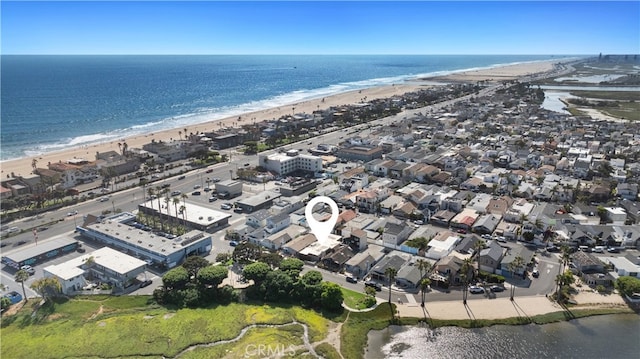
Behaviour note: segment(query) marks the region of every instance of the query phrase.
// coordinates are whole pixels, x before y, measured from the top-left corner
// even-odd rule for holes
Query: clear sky
[[[3,1],[1,5],[1,54],[599,54],[640,53],[640,1],[611,2],[607,1],[531,2],[501,1],[397,2],[376,1],[328,2],[293,1],[281,2],[185,2],[153,1],[131,2],[126,1],[106,2]]]

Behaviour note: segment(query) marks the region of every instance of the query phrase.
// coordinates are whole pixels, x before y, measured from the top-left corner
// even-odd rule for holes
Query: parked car
[[[214,177],[210,180],[215,183],[220,182],[220,178],[216,177]]]
[[[558,247],[554,246],[548,246],[550,247],[546,247],[546,251],[550,253],[557,253],[561,251],[562,250]]]
[[[80,246],[81,247],[77,247],[76,251],[79,253],[84,253],[86,252],[85,248],[84,248]]]
[[[352,276],[346,276],[346,281],[350,283],[357,283],[357,278],[356,278]]]
[[[225,203],[221,205],[221,209],[228,210],[232,208],[232,205],[228,204],[229,203]]]
[[[504,287],[496,285],[494,285],[490,287],[490,291],[493,292],[502,292],[506,289]]]
[[[532,275],[534,278],[538,278],[540,274],[538,269],[534,269],[533,268]]]
[[[141,281],[140,288],[143,288],[152,284],[152,281],[150,280],[146,280],[142,282]]]
[[[22,295],[15,291],[12,291],[3,296],[7,298],[11,301],[11,304],[15,304],[20,302],[23,298]]]
[[[104,202],[109,201],[109,197],[105,196],[103,197],[99,197],[101,198],[97,201],[101,202]]]
[[[618,253],[620,252],[619,248],[613,247],[609,247],[608,249],[607,247],[607,252],[612,253]]]
[[[201,188],[201,185],[197,184],[196,185],[195,184],[193,188],[195,189],[197,189]]]
[[[481,294],[485,293],[485,291],[483,287],[475,286],[470,286],[469,288],[469,292],[473,294]]]
[[[179,175],[178,180],[183,180],[187,177],[183,175],[181,176],[180,177]]]
[[[21,231],[19,227],[11,227],[7,229],[7,232],[10,233],[16,233]]]
[[[212,173],[213,171],[213,169],[208,169],[204,172],[207,173]]]
[[[233,247],[237,246],[239,243],[236,241],[230,241],[229,245]]]
[[[378,283],[371,281],[367,281],[363,284],[365,284],[365,286],[372,287],[377,291],[381,291],[382,290],[382,286]]]
[[[23,265],[21,268],[21,270],[23,270],[30,274],[30,275],[34,275],[35,273],[35,269],[29,265]]]
[[[78,214],[78,211],[76,210],[70,212],[69,213],[68,211],[67,216],[73,216]]]
[[[243,209],[241,207],[237,207],[232,210],[236,213],[243,213]]]
[[[193,196],[197,196],[201,195],[201,191],[193,191],[192,194]]]
[[[212,196],[210,197],[209,198],[209,202],[212,202],[217,201],[217,197],[216,196]]]

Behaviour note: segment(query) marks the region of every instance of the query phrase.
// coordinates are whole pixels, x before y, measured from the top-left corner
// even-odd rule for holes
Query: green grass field
[[[195,344],[208,343],[235,338],[243,328],[253,324],[285,324],[295,321],[306,324],[309,328],[309,335],[312,342],[320,340],[327,336],[329,321],[316,311],[290,306],[232,304],[207,308],[170,310],[150,303],[148,296],[99,297],[58,300],[55,306],[44,306],[32,317],[35,301],[30,302],[15,316],[3,318],[1,333],[3,339],[0,357],[15,358],[41,357],[41,353],[47,353],[47,358],[84,357],[123,357],[174,356],[184,349]],[[277,342],[297,344],[292,338],[299,337],[301,325],[293,325],[277,329],[259,328],[248,331],[249,337],[269,343]],[[246,345],[248,339],[243,339],[234,344],[221,345],[227,350],[239,351],[237,345]],[[210,350],[219,350],[217,346]],[[197,349],[193,355],[199,355]]]
[[[357,292],[341,287],[341,290],[343,294],[343,302],[347,307],[360,310],[362,309],[366,309],[368,306],[365,305],[366,294]]]

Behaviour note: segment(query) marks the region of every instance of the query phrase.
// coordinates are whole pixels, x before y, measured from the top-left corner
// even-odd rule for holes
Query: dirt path
[[[309,342],[308,327],[306,324],[295,321],[289,323],[274,325],[276,324],[253,324],[243,328],[239,334],[235,338],[207,343],[191,345],[178,353],[174,358],[178,358],[186,353],[199,348],[204,348],[231,343],[238,341],[246,334],[248,330],[255,328],[278,328],[293,325],[298,325],[302,326],[304,331],[303,338],[304,344],[297,347],[304,347],[314,358],[319,358],[313,347],[312,343]]]
[[[95,319],[96,317],[104,312],[103,309],[104,309],[102,304],[101,304],[97,312],[90,316],[89,320]]]

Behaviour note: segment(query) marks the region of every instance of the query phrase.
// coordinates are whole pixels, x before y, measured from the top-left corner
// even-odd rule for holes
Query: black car
[[[183,176],[178,177],[178,180],[183,180],[187,177],[183,175]]]
[[[558,247],[554,246],[550,246],[546,248],[546,251],[550,253],[557,253],[561,251],[562,250]]]
[[[351,276],[347,276],[346,279],[347,282],[352,283],[357,283],[357,278]]]
[[[146,280],[142,282],[141,281],[140,288],[143,288],[152,284],[152,281],[150,280]]]
[[[382,290],[382,286],[378,283],[372,281],[368,281],[364,283],[366,285],[364,286],[373,287],[376,291],[380,291]]]
[[[505,288],[501,286],[494,285],[490,287],[490,291],[493,292],[502,292],[506,289]]]
[[[75,250],[79,253],[84,253],[86,252],[85,248],[81,247],[79,247]]]

